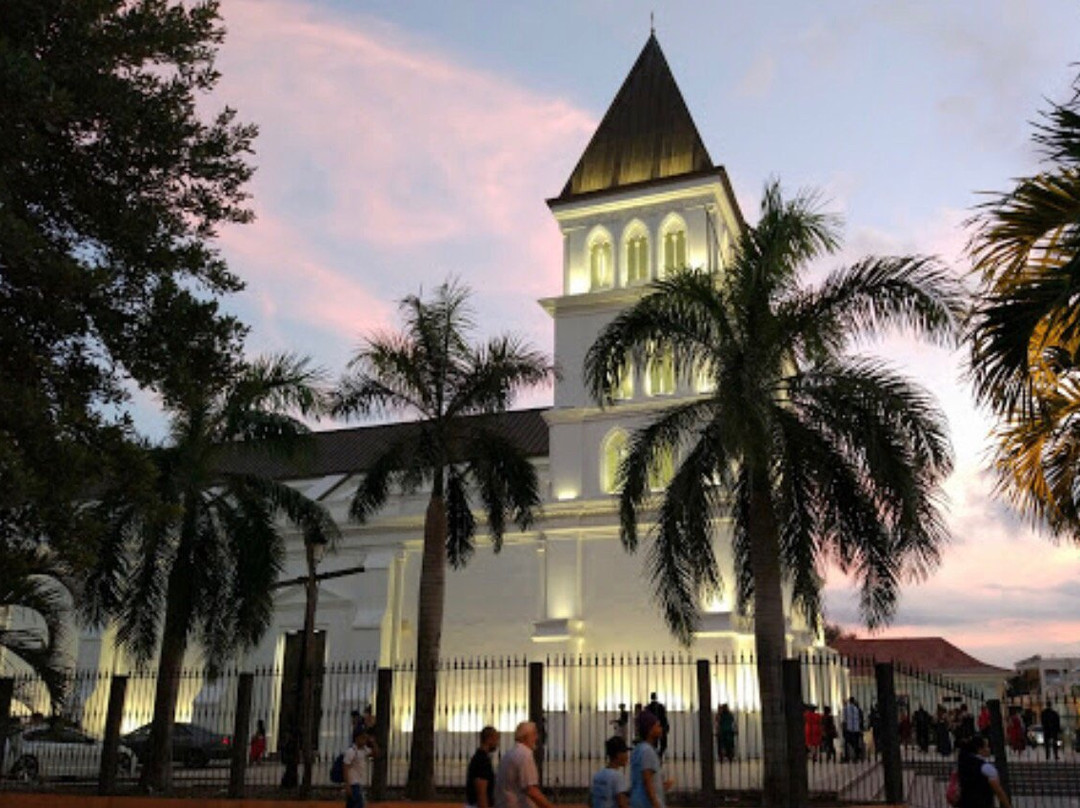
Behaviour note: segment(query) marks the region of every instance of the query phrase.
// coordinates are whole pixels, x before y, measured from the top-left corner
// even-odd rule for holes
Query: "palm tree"
[[[1080,455],[1080,292],[1080,91],[1065,105],[1053,105],[1034,135],[1049,161],[1045,171],[1018,181],[1012,191],[994,196],[973,219],[976,230],[970,248],[981,283],[969,333],[971,373],[977,399],[998,418],[996,463],[1001,488],[1018,508],[1057,535],[1080,541],[1080,500],[1077,493],[1077,460]]]
[[[45,684],[55,709],[64,699],[70,664],[63,651],[65,631],[71,616],[70,575],[66,566],[49,548],[7,539],[0,547],[0,608],[6,615],[6,625],[0,627],[0,661],[6,676],[21,669],[31,671]]]
[[[403,413],[419,419],[415,429],[404,432],[374,460],[351,502],[350,515],[362,523],[384,505],[392,484],[411,490],[430,483],[431,493],[425,516],[417,636],[414,718],[407,791],[412,798],[430,798],[434,792],[434,730],[437,666],[440,650],[447,558],[455,568],[463,566],[472,554],[476,525],[471,498],[476,494],[486,514],[495,550],[499,551],[507,520],[511,519],[524,531],[531,523],[540,504],[536,470],[516,444],[497,428],[497,422],[485,416],[507,410],[518,391],[547,382],[554,372],[548,359],[515,336],[498,336],[477,347],[469,342],[474,326],[467,287],[451,281],[439,286],[430,300],[408,295],[400,304],[405,326],[400,333],[380,334],[366,340],[341,383],[334,409],[340,415]]]
[[[820,211],[815,196],[804,193],[785,201],[776,182],[766,186],[759,223],[743,233],[731,266],[721,273],[685,271],[653,284],[648,294],[609,323],[585,356],[586,381],[596,399],[610,403],[631,360],[640,364],[670,352],[683,379],[706,373],[715,392],[672,405],[634,435],[619,470],[622,542],[631,551],[639,545],[637,522],[642,509],[656,508],[649,558],[654,594],[670,630],[685,644],[691,643],[703,598],[716,594],[723,583],[714,550],[715,524],[724,517],[732,521],[737,603],[753,615],[763,724],[765,805],[788,805],[789,781],[780,660],[786,655],[782,586],[790,585],[795,605],[812,620],[819,620],[819,591],[824,565],[832,563],[861,582],[861,615],[874,627],[892,614],[903,579],[932,569],[947,533],[937,509],[937,488],[952,466],[943,416],[929,395],[879,361],[847,353],[851,341],[891,326],[906,326],[925,337],[945,343],[953,340],[962,305],[958,288],[932,260],[923,258],[869,258],[829,276],[818,288],[806,288],[801,279],[809,263],[838,249],[837,220]],[[659,500],[650,495],[650,471],[670,457],[677,458],[675,473]]]
[[[283,355],[241,366],[210,384],[185,384],[183,394],[170,399],[172,440],[165,446],[148,450],[157,475],[142,497],[132,497],[130,485],[104,496],[99,508],[108,527],[97,540],[96,563],[87,575],[83,595],[83,612],[92,624],[116,623],[118,643],[142,664],[159,655],[149,761],[143,772],[145,786],[162,791],[171,788],[172,733],[182,666],[190,645],[198,644],[212,674],[239,651],[255,646],[271,622],[273,609],[272,587],[282,568],[285,546],[277,521],[280,515],[300,528],[306,544],[327,543],[336,537],[337,529],[326,510],[287,485],[258,472],[258,456],[265,452],[287,455],[300,449],[308,429],[289,412],[312,413],[321,406],[317,374],[303,359]],[[243,441],[243,457],[237,457],[237,441]]]

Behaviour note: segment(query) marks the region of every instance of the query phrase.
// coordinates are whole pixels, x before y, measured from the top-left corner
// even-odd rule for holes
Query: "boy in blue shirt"
[[[605,744],[607,763],[606,767],[597,772],[592,779],[590,804],[592,808],[628,808],[628,787],[621,771],[626,766],[628,758],[628,748],[624,738],[619,734],[608,739]]]

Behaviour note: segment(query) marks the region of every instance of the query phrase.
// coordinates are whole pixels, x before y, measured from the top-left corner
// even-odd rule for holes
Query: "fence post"
[[[540,662],[529,662],[528,692],[528,708],[529,720],[536,725],[539,735],[539,739],[534,754],[541,785],[543,784],[543,763],[545,752],[547,730],[544,712],[543,695],[544,663]]]
[[[377,672],[376,701],[375,715],[376,719],[375,733],[379,756],[375,758],[372,776],[372,801],[383,801],[388,781],[389,761],[389,742],[392,719],[393,672],[392,668],[379,668]]]
[[[1008,763],[1005,744],[1004,719],[1002,712],[1002,705],[1000,699],[990,699],[987,703],[990,714],[991,722],[989,730],[989,737],[991,748],[995,758],[995,765],[998,771],[1000,784],[1007,795],[1012,796],[1009,781]]]
[[[120,733],[126,696],[128,677],[114,675],[111,679],[99,772],[98,791],[99,795],[108,795],[114,792],[119,759]]]
[[[701,761],[701,794],[700,801],[704,808],[711,808],[715,803],[716,788],[715,783],[715,764],[716,754],[714,744],[710,662],[706,659],[698,659],[697,664],[697,680],[699,703],[699,738]]]
[[[887,803],[897,805],[903,803],[903,783],[902,760],[899,740],[898,723],[899,719],[895,688],[895,671],[892,663],[888,662],[875,663],[875,675],[877,688],[878,726],[878,736],[881,746],[880,751],[883,768],[885,799]]]
[[[236,702],[236,712],[234,718],[233,740],[228,791],[228,798],[243,798],[245,789],[246,757],[248,750],[248,739],[250,735],[250,725],[254,674],[250,672],[242,672],[238,676]]]
[[[0,725],[5,724],[10,720],[10,714],[14,691],[14,677],[2,677],[0,680]]]
[[[782,676],[784,700],[784,712],[787,730],[788,760],[788,768],[790,779],[790,805],[800,807],[807,806],[809,797],[807,755],[805,736],[804,702],[801,690],[801,661],[796,658],[782,660]]]

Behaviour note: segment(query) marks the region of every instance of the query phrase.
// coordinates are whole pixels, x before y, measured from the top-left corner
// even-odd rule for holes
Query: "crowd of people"
[[[592,776],[589,801],[591,808],[663,808],[674,781],[664,775],[663,764],[670,728],[666,708],[652,692],[649,703],[636,705],[633,716],[634,742],[630,744],[631,714],[623,703],[611,723],[616,733],[605,742],[605,765]],[[995,798],[1002,807],[1010,808],[990,751],[991,714],[985,703],[975,716],[964,703],[950,709],[940,704],[932,716],[920,703],[914,712],[901,709],[898,726],[899,743],[957,759],[955,805],[992,808]],[[541,737],[536,723],[525,721],[516,727],[513,747],[502,755],[497,770],[491,757],[499,747],[500,733],[492,726],[484,727],[466,772],[466,804],[472,808],[554,808],[541,789],[536,751]],[[810,761],[835,761],[858,762],[872,758],[880,748],[880,714],[874,704],[866,715],[856,697],[850,696],[836,715],[830,706],[804,705],[804,722],[807,753]],[[348,808],[363,808],[367,761],[378,754],[374,741],[374,717],[369,709],[352,715],[353,742],[342,759]],[[1060,753],[1061,718],[1049,702],[1037,714],[1030,708],[1012,710],[1005,721],[1005,739],[1014,752],[1023,750],[1036,717],[1041,722],[1047,759]],[[713,720],[719,761],[730,762],[736,758],[738,723],[728,703],[719,704]]]

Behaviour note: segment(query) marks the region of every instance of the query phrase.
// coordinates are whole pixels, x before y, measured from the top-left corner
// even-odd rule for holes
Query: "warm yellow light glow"
[[[465,709],[452,714],[449,718],[447,724],[447,730],[450,732],[468,733],[479,732],[484,726],[483,718],[477,709]]]
[[[573,500],[578,497],[578,493],[577,489],[570,487],[558,489],[556,496],[557,501],[564,501]]]
[[[502,733],[513,733],[520,722],[527,720],[528,717],[525,711],[519,710],[508,709],[500,712],[497,720],[494,726]]]

